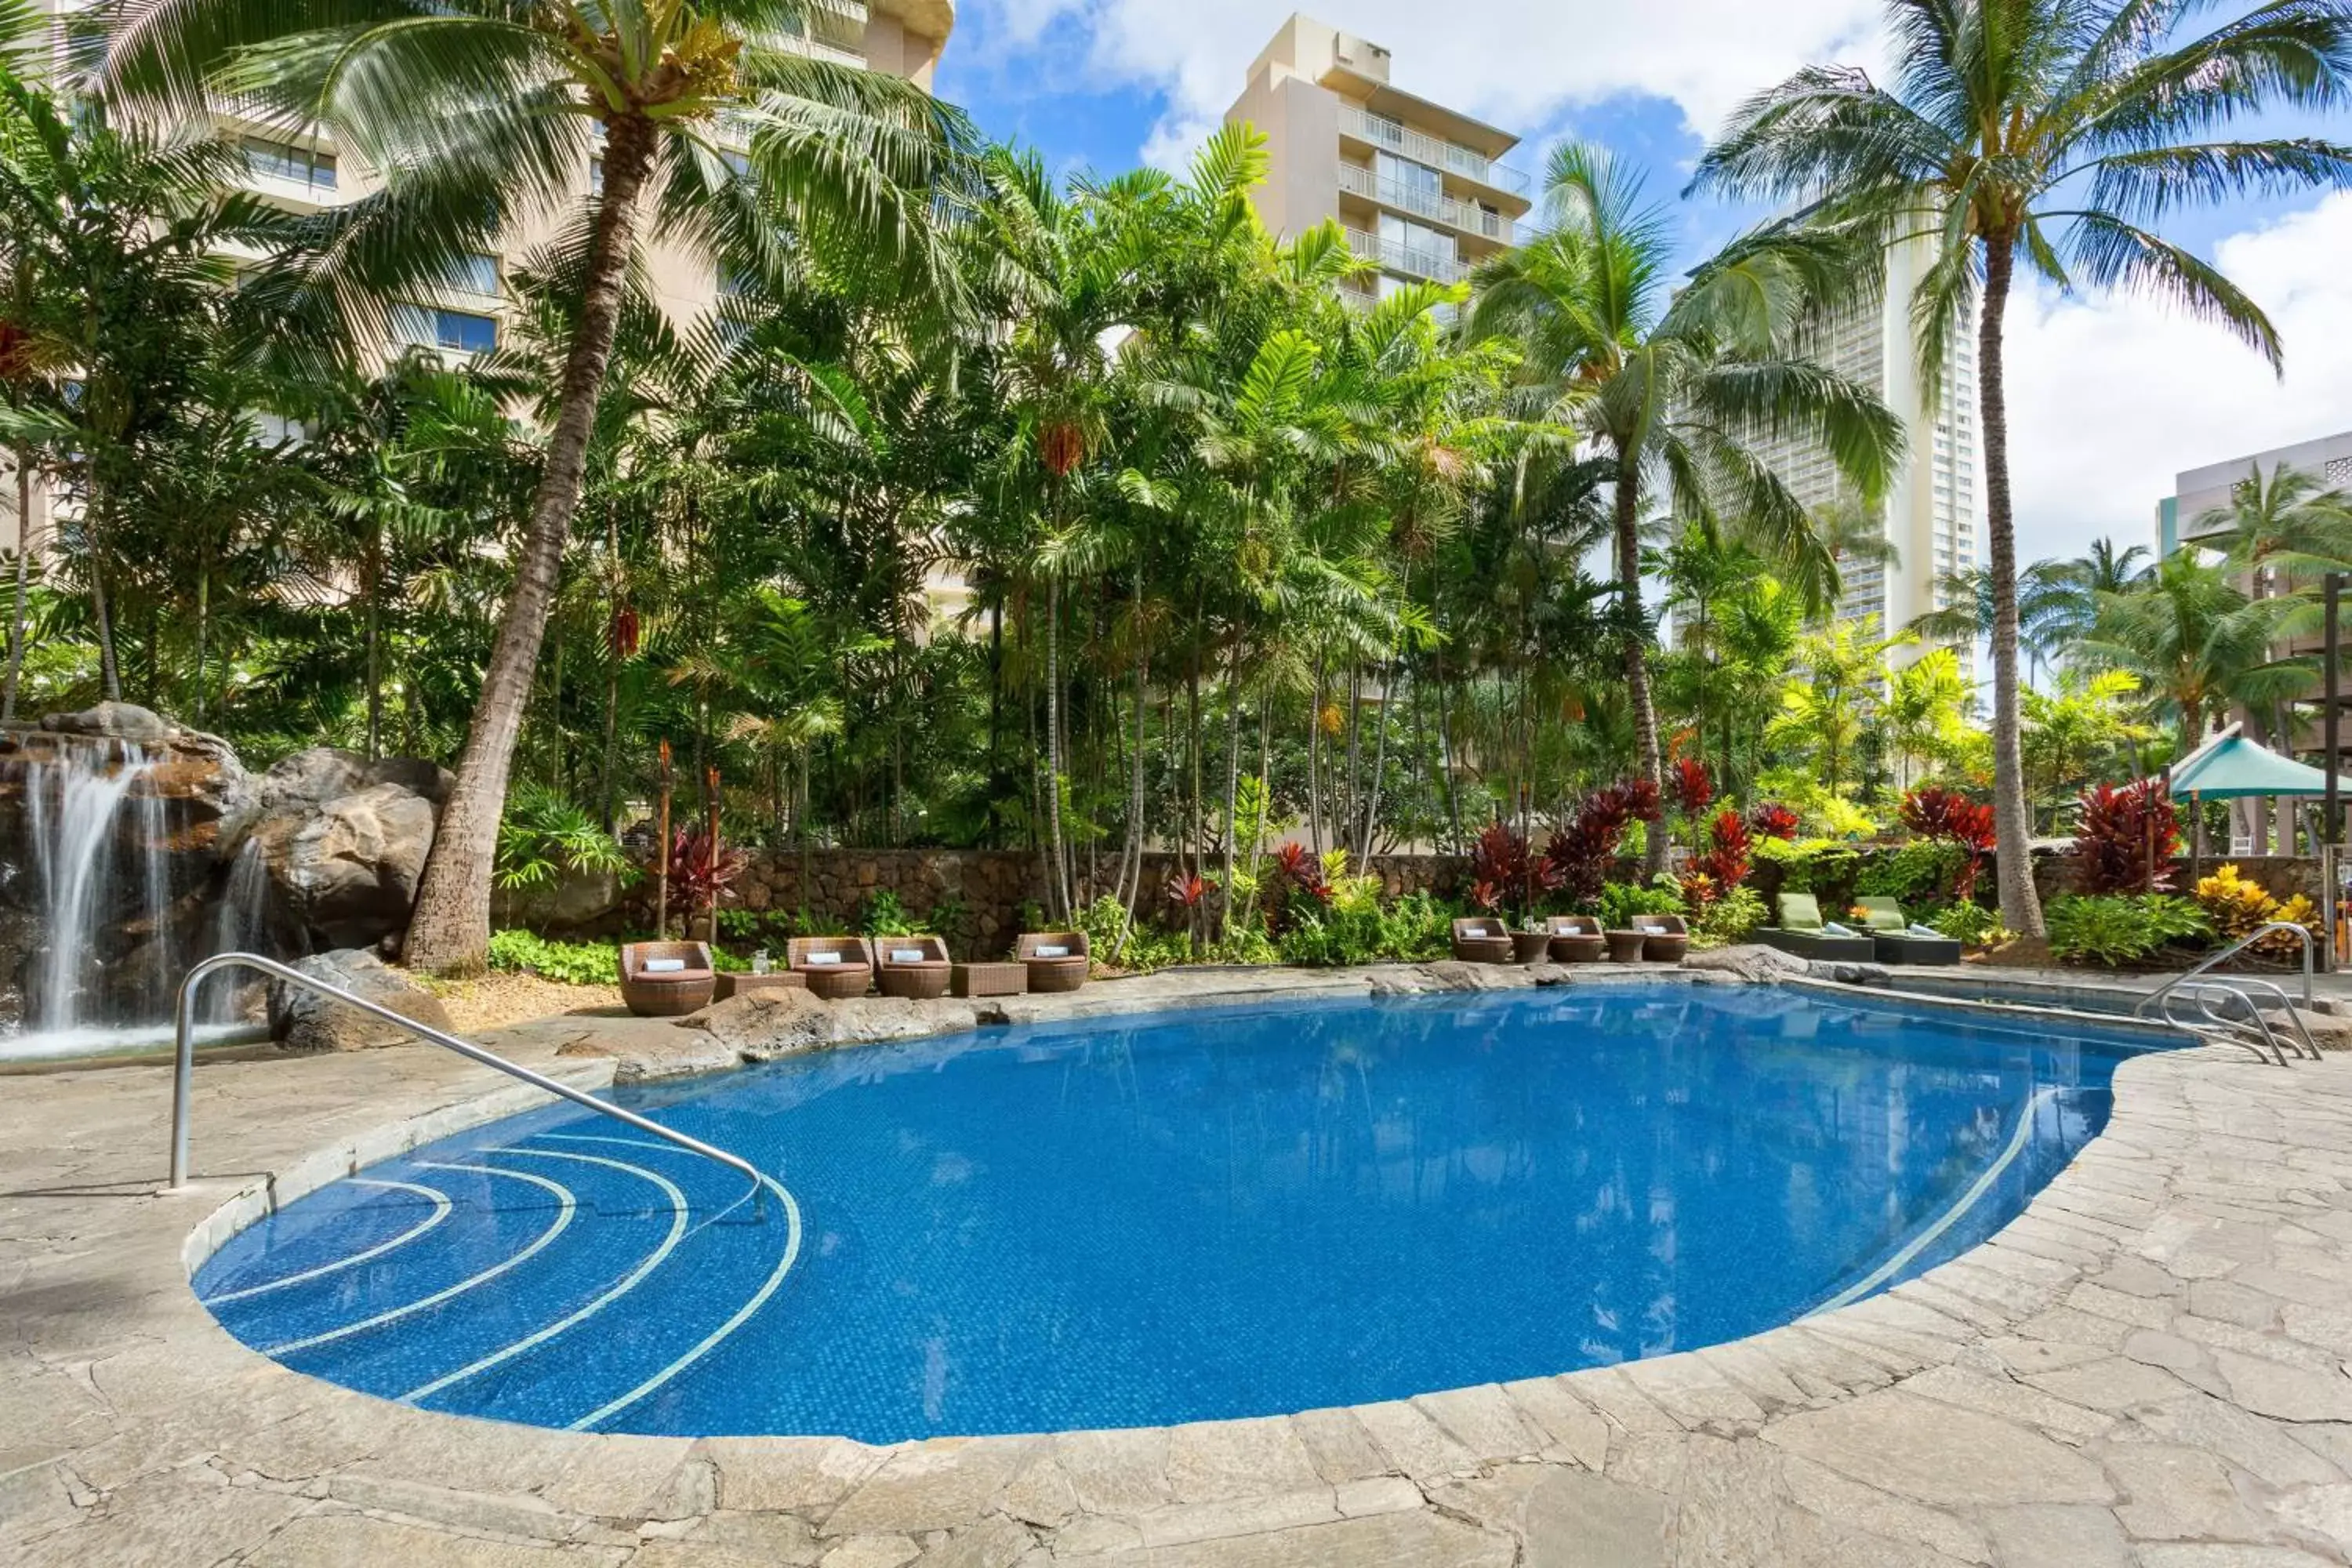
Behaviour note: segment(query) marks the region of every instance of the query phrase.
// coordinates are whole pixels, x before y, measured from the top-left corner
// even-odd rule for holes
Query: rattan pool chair
[[[852,999],[865,996],[873,973],[865,940],[849,936],[792,938],[787,946],[787,968],[805,975],[810,993],[823,1001]]]
[[[1025,966],[1028,991],[1033,994],[1075,992],[1084,984],[1089,973],[1090,952],[1087,938],[1083,931],[1028,933],[1019,937],[1014,957]]]
[[[618,956],[618,979],[623,999],[632,1014],[641,1016],[676,1016],[692,1013],[711,1003],[717,977],[708,945],[698,942],[657,942],[622,944]],[[648,970],[647,964],[680,963],[681,968]]]
[[[1857,897],[1855,904],[1864,911],[1863,925],[1873,942],[1878,962],[1899,964],[1954,964],[1961,961],[1962,948],[1960,942],[1940,934],[1929,935],[1914,931],[1897,900],[1889,896]]]
[[[1515,948],[1510,932],[1501,920],[1492,917],[1464,917],[1454,920],[1452,926],[1452,950],[1454,958],[1461,963],[1507,963],[1514,962]]]
[[[873,940],[877,987],[883,995],[913,999],[931,999],[946,994],[953,970],[945,943],[937,935],[882,936]]]
[[[1555,963],[1599,963],[1606,954],[1606,941],[1598,919],[1588,915],[1557,915],[1548,919],[1547,928],[1550,933],[1549,956]]]
[[[1862,934],[1834,935],[1826,931],[1816,899],[1811,894],[1784,893],[1778,895],[1780,925],[1757,930],[1755,937],[1765,944],[1809,960],[1833,962],[1874,962],[1877,948],[1870,936]]]
[[[1644,940],[1642,956],[1646,963],[1679,963],[1688,952],[1690,939],[1686,923],[1682,916],[1671,914],[1646,914],[1633,916],[1632,928],[1643,932]]]

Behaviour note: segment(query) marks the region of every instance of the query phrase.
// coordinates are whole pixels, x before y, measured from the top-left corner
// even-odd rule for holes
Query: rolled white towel
[[[1915,921],[1906,927],[1906,934],[1916,937],[1930,938],[1942,938],[1945,934]]]
[[[1824,922],[1822,929],[1824,935],[1839,938],[1852,938],[1858,934],[1840,922]]]
[[[1057,959],[1070,956],[1067,945],[1040,945],[1033,950],[1033,956],[1042,959]]]
[[[809,966],[838,966],[843,961],[843,955],[836,952],[819,952],[805,954],[801,962]]]
[[[644,973],[656,973],[682,972],[687,966],[686,960],[679,958],[655,958],[645,961],[641,967]]]
[[[927,955],[925,950],[919,949],[903,948],[891,950],[889,956],[891,961],[896,963],[914,963],[923,962]]]

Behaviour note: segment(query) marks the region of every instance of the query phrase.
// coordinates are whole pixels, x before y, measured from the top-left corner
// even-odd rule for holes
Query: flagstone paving
[[[1433,1568],[1739,1564],[2134,1568],[2296,1568],[2352,1559],[2352,1061],[2269,1068],[2239,1050],[2200,1048],[2136,1058],[2120,1068],[2110,1128],[1992,1241],[1886,1295],[1736,1343],[1629,1365],[1345,1410],[1180,1427],[867,1447],[837,1439],[669,1439],[574,1435],[426,1414],[296,1375],[232,1342],[189,1293],[183,1242],[240,1189],[279,1179],[284,1194],[473,1117],[502,1079],[445,1053],[416,1047],[316,1058],[207,1062],[197,1074],[196,1186],[160,1194],[169,1075],[152,1065],[0,1079],[0,1560],[14,1564],[474,1564],[870,1568],[1252,1568],[1355,1563]],[[625,1020],[556,1019],[493,1036],[495,1047],[580,1084],[727,1060],[754,1030],[741,1017],[713,1031]],[[1069,1006],[1143,1006],[1272,986],[1349,993],[1458,981],[1442,969],[1091,987]],[[877,1015],[877,1033],[970,1025],[961,1013]]]

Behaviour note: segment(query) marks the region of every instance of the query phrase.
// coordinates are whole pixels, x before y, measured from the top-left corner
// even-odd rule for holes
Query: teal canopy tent
[[[2328,777],[2324,771],[2278,754],[2240,735],[2227,735],[2203,747],[2171,772],[2171,791],[2175,796],[2223,799],[2265,796],[2316,796],[2325,795]]]

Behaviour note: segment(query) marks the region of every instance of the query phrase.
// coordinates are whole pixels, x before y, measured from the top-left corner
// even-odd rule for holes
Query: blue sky
[[[2182,213],[2168,232],[2221,264],[2271,311],[2286,338],[2290,371],[2284,384],[2224,335],[2141,301],[2028,295],[2011,315],[2013,458],[2022,545],[2029,554],[2074,554],[2100,533],[2131,543],[2147,538],[2155,499],[2170,491],[2172,472],[2352,426],[2352,196],[2306,196]],[[1538,174],[1545,147],[1566,136],[1598,140],[1646,171],[1652,196],[1667,205],[1694,262],[1756,216],[1709,200],[1682,203],[1678,195],[1706,134],[1741,97],[1809,61],[1874,63],[1880,0],[1318,0],[1310,14],[1390,47],[1397,85],[1476,114],[1523,137],[1513,161]],[[1293,7],[1284,0],[965,0],[936,83],[940,94],[968,108],[986,133],[1037,148],[1057,171],[1113,173],[1147,162],[1177,166],[1240,89],[1250,60]],[[2202,26],[2244,6],[2223,5],[2198,18]],[[2352,122],[2318,130],[2352,141]]]

